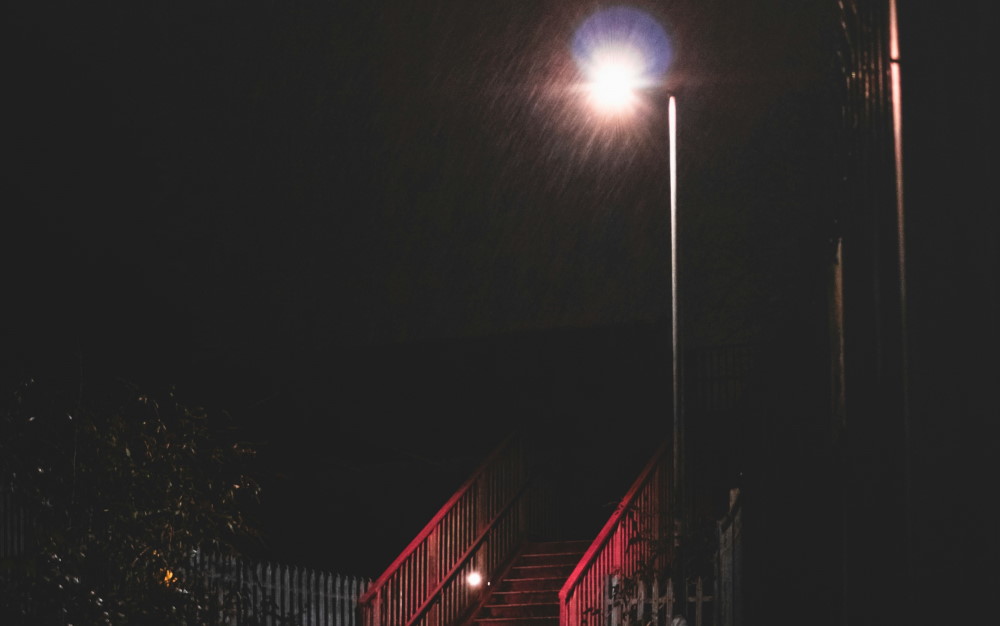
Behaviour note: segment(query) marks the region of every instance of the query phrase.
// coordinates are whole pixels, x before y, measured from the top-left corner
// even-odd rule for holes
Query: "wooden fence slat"
[[[320,584],[320,573],[315,570],[310,570],[309,596],[310,608],[310,617],[312,624],[317,625],[321,624],[320,619],[320,614],[321,598],[320,593],[321,589]]]
[[[327,601],[328,601],[326,592],[327,586],[327,581],[329,577],[329,572],[322,572],[318,580],[318,589],[317,596],[319,600],[318,617],[317,622],[318,626],[328,626],[327,621]]]
[[[339,623],[345,626],[350,624],[349,617],[346,611],[346,603],[343,602],[343,599],[350,594],[350,581],[346,576],[341,582],[341,587],[338,594],[338,602],[340,607],[339,616]]]
[[[265,626],[273,626],[273,619],[270,615],[271,601],[273,597],[272,568],[269,562],[264,568],[263,580],[261,587],[263,595],[262,599],[262,610],[265,606],[267,611],[265,622]]]

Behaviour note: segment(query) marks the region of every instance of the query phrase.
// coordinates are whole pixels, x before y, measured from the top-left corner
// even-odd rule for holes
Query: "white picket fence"
[[[255,563],[239,558],[195,555],[192,561],[192,574],[210,582],[221,581],[220,587],[234,588],[240,590],[236,619],[231,622],[235,626],[251,623],[269,626],[358,626],[357,600],[372,582],[368,579],[273,563],[259,562]]]
[[[593,626],[671,626],[675,602],[672,582],[668,577],[664,582],[654,575],[651,580],[644,580],[638,576],[631,579],[623,579],[618,573],[607,576],[605,580],[603,614],[586,622]]]
[[[607,576],[605,585],[603,614],[589,613],[586,623],[592,626],[673,626],[678,623],[694,626],[712,626],[716,624],[715,595],[708,593],[712,587],[700,576],[688,580],[688,591],[685,598],[675,598],[672,581],[668,578],[661,582],[655,574],[649,581],[638,577],[626,581],[618,574]],[[674,621],[676,616],[687,614],[682,620]]]
[[[237,557],[220,557],[195,554],[189,566],[191,577],[210,585],[238,590],[238,617],[230,622],[232,626],[258,625],[273,626],[359,626],[357,600],[371,584],[371,579],[267,562],[256,562]],[[23,554],[32,542],[30,519],[9,492],[0,491],[0,559],[11,559]]]

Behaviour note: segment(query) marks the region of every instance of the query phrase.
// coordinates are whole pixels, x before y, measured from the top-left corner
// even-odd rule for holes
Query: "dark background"
[[[22,3],[4,18],[6,147],[2,244],[4,375],[83,379],[109,374],[157,388],[176,383],[182,398],[228,414],[261,450],[265,489],[263,557],[376,576],[495,443],[515,426],[530,425],[549,435],[554,453],[587,469],[598,520],[670,427],[669,242],[664,91],[654,92],[636,119],[615,127],[592,118],[570,87],[579,79],[569,50],[574,28],[597,4],[549,0],[530,3],[378,2]],[[813,424],[792,417],[828,413],[827,284],[839,173],[838,104],[831,84],[833,7],[793,1],[638,3],[667,24],[678,54],[666,86],[680,99],[681,297],[686,346],[764,345],[745,405],[752,414],[783,417],[730,423],[726,449],[754,449],[715,473],[710,508],[724,504],[726,487],[783,472],[790,491],[809,488]],[[989,84],[982,69],[990,13],[984,5],[940,14],[926,2],[903,17],[911,38],[907,158],[913,234],[916,413],[913,432],[927,530],[947,529],[949,544],[925,548],[937,564],[977,551],[969,537],[985,537],[979,492],[993,447],[997,291],[995,222],[985,195]],[[782,446],[791,452],[754,464]]]
[[[615,500],[669,426],[669,249],[665,106],[655,94],[640,118],[616,127],[593,118],[570,87],[578,79],[568,45],[575,27],[594,7],[554,1],[519,7],[459,3],[204,3],[16,6],[7,21],[10,163],[4,233],[5,325],[11,373],[76,378],[111,374],[154,388],[176,383],[182,398],[229,414],[261,448],[267,474],[268,554],[313,565],[376,574],[494,444],[516,424],[546,424],[564,449],[589,450],[617,433],[623,444],[594,456],[629,458],[606,499]],[[695,124],[719,103],[725,54],[698,59],[684,41],[714,35],[704,16],[693,12],[684,29],[676,29],[679,73],[703,66],[704,93],[690,99],[690,143],[701,151],[682,158],[684,183],[725,147],[730,128],[747,135],[768,98],[751,94],[710,125]],[[744,329],[730,321],[715,334],[739,334]]]

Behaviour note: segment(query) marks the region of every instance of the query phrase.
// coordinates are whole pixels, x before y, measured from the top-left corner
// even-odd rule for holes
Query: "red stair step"
[[[559,614],[558,592],[561,588],[589,545],[589,541],[560,541],[527,544],[501,580],[494,584],[486,604],[479,609],[473,620],[474,626],[559,626]]]
[[[565,582],[567,577],[538,577],[536,578],[506,578],[500,582],[500,589],[504,591],[530,591],[559,590]]]
[[[583,552],[564,552],[562,553],[534,554],[522,554],[517,563],[520,566],[545,565],[566,565],[573,567],[578,563],[582,556]]]
[[[510,569],[509,578],[538,578],[559,577],[568,578],[576,563],[563,565],[524,565],[518,562]]]
[[[493,592],[490,598],[491,604],[546,604],[558,602],[558,590],[528,591],[502,591],[498,590]]]
[[[506,618],[478,618],[474,620],[477,625],[482,626],[553,626],[559,624],[559,616],[554,617],[534,617],[528,618],[524,617]]]
[[[539,617],[559,617],[559,607],[558,603],[534,603],[532,604],[490,604],[483,607],[479,615],[480,619],[499,618],[515,618],[522,617],[526,618]]]

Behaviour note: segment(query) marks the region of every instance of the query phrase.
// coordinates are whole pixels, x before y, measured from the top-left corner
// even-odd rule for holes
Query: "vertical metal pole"
[[[903,421],[903,482],[904,500],[903,504],[904,548],[904,568],[908,593],[913,589],[912,556],[913,537],[912,530],[912,453],[909,390],[909,370],[907,277],[904,196],[901,74],[897,4],[896,0],[889,0],[889,10],[891,91],[893,128],[896,202],[900,313],[901,409]],[[908,596],[909,606],[915,606],[915,598]]]
[[[681,590],[681,598],[686,598],[686,581],[681,552],[687,514],[685,482],[685,442],[683,405],[682,366],[682,352],[680,328],[680,306],[679,299],[677,185],[677,110],[675,97],[671,94],[668,104],[670,183],[671,278],[672,370],[673,425],[673,504],[671,514],[674,528],[672,574],[675,589]]]
[[[670,188],[670,229],[671,269],[672,381],[673,417],[673,503],[672,511],[675,553],[680,542],[682,527],[684,457],[683,442],[684,435],[681,378],[681,355],[678,286],[678,235],[677,212],[677,117],[675,96],[670,95],[668,105],[669,145]]]

